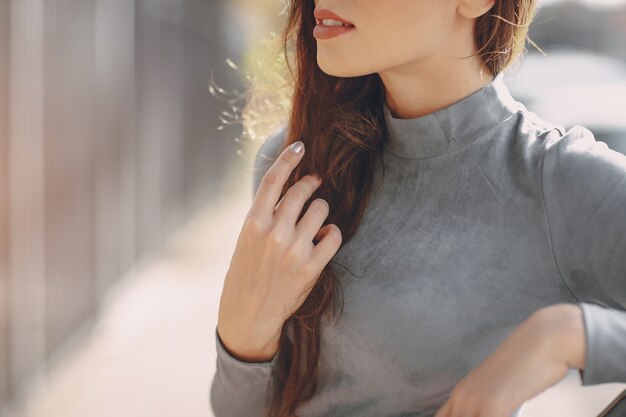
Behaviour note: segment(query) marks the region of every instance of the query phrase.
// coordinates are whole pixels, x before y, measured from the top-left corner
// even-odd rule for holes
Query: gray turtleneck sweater
[[[586,366],[580,373],[582,386],[626,381],[626,156],[609,148],[580,124],[568,129],[540,118],[511,96],[501,72],[487,85],[443,109],[415,119],[394,118],[385,103],[384,110],[389,136],[382,154],[383,173],[380,164],[375,165],[373,189],[364,218],[355,236],[341,247],[332,260],[343,288],[344,309],[338,325],[322,324],[317,389],[313,398],[298,408],[299,417],[432,417],[445,401],[456,383],[484,360],[535,310],[558,303],[574,303],[583,310],[586,344]],[[273,370],[278,354],[271,362],[249,363],[232,358],[224,349],[215,328],[217,366],[210,390],[210,404],[216,417],[263,417],[273,389]],[[286,129],[283,125],[264,142],[256,156],[252,195],[285,144]],[[521,407],[512,416],[521,416]]]

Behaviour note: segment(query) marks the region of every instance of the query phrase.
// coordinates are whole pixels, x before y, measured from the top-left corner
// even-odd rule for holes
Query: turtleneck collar
[[[389,136],[384,148],[389,152],[399,157],[407,159],[425,159],[444,154],[461,147],[470,142],[488,129],[511,117],[518,109],[519,103],[512,97],[508,88],[503,80],[504,72],[500,72],[487,84],[447,107],[417,118],[399,119],[392,116],[389,108],[385,101],[383,105],[385,119]]]

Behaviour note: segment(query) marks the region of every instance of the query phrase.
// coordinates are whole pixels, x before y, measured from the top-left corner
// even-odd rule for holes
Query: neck
[[[388,136],[385,145],[387,151],[403,159],[426,159],[441,155],[459,149],[480,136],[482,132],[487,132],[490,128],[511,118],[523,108],[523,104],[515,100],[511,95],[504,81],[505,71],[498,74],[491,82],[442,109],[420,116],[412,118],[401,118],[393,116],[387,104],[383,102],[383,108]]]
[[[401,119],[417,118],[444,108],[477,90],[492,81],[493,75],[487,67],[482,67],[477,57],[462,59],[437,56],[412,62],[401,66],[387,69],[378,73],[385,87],[385,100],[394,117]]]

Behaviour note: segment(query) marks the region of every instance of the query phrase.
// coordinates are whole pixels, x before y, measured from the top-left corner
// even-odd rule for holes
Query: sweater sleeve
[[[554,260],[562,279],[582,310],[586,341],[584,369],[578,370],[583,386],[614,382],[626,384],[626,155],[611,149],[604,142],[596,140],[592,132],[577,124],[549,145],[544,155],[542,176],[543,194]]]
[[[215,329],[216,361],[216,369],[210,389],[210,404],[215,417],[261,417],[265,416],[273,394],[273,386],[274,382],[272,373],[278,357],[277,353],[271,361],[265,362],[248,362],[242,361],[229,354],[222,343],[216,325]],[[254,163],[253,174],[253,196],[255,195],[263,175],[278,157],[285,135],[285,128],[276,130],[266,139],[257,152]]]

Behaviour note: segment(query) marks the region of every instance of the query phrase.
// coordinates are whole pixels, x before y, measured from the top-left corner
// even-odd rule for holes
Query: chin
[[[361,76],[367,73],[358,70],[358,68],[349,67],[338,62],[333,62],[329,63],[319,59],[317,62],[319,67],[325,74],[337,77],[352,77]]]

